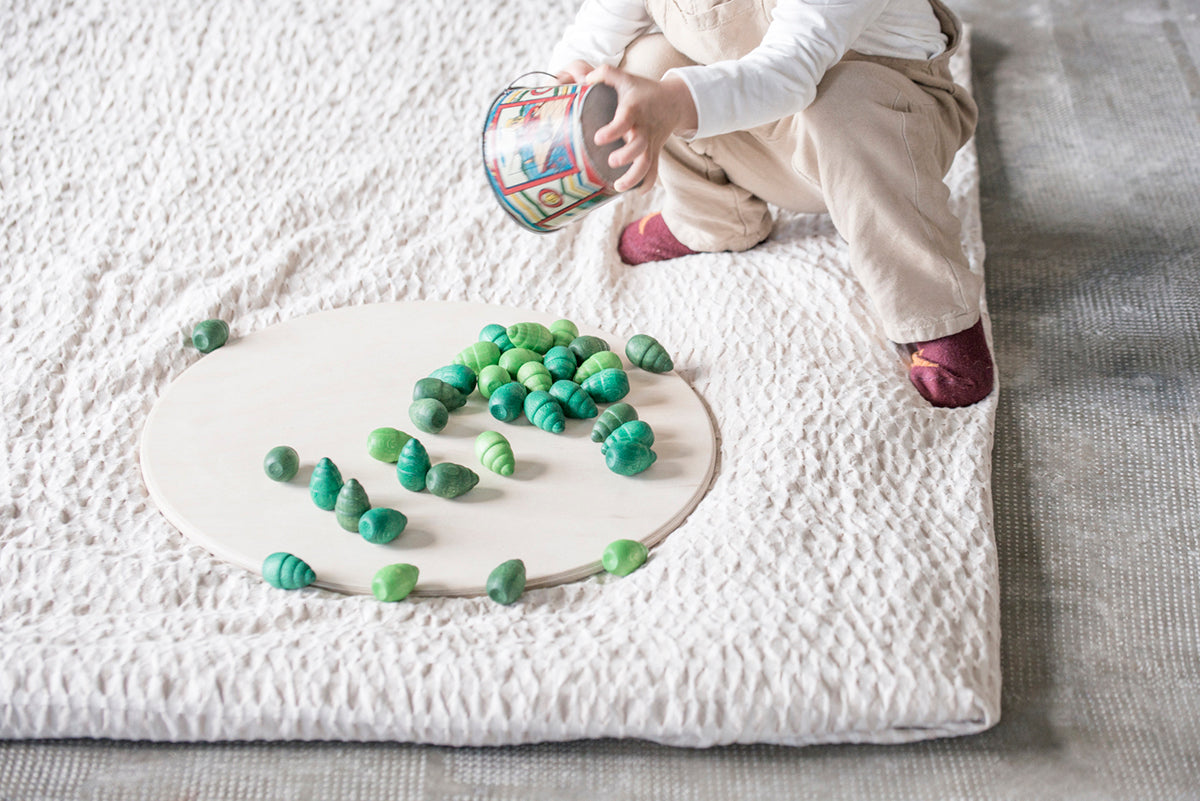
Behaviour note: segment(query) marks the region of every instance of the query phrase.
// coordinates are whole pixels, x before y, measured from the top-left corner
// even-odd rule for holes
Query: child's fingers
[[[618,181],[614,183],[614,188],[619,192],[623,192],[636,186],[646,175],[650,165],[648,155],[643,153],[633,160],[628,170]]]
[[[599,129],[594,136],[595,145],[604,146],[623,137],[632,130],[632,124],[619,108],[612,121]]]
[[[646,150],[648,145],[645,137],[638,135],[636,131],[632,131],[623,146],[613,151],[610,155],[608,161],[610,167],[617,167],[629,163]]]

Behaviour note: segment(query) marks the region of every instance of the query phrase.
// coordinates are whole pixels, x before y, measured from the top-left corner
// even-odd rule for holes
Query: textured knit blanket
[[[656,207],[657,196],[627,196],[554,235],[518,231],[489,194],[479,158],[479,129],[492,96],[520,73],[539,67],[576,4],[505,0],[491,3],[183,0],[33,2],[10,6],[0,27],[0,340],[4,454],[0,508],[0,736],[193,740],[306,738],[488,744],[624,736],[690,746],[737,742],[901,741],[982,731],[999,718],[997,567],[991,522],[990,457],[995,397],[966,410],[933,410],[909,386],[901,358],[882,333],[827,216],[781,215],[771,239],[749,253],[704,255],[627,269],[614,254],[619,227]],[[427,599],[391,604],[314,589],[285,593],[199,549],[170,526],[147,498],[137,458],[140,430],[158,394],[200,355],[184,344],[194,321],[219,316],[242,335],[309,312],[372,302],[420,299],[470,300],[544,309],[623,336],[649,330],[670,346],[682,374],[710,405],[721,435],[720,467],[710,493],[639,571],[623,579],[596,578],[530,593],[510,608],[483,599]],[[974,148],[965,148],[948,178],[973,269],[983,269]],[[954,66],[967,81],[965,53]]]

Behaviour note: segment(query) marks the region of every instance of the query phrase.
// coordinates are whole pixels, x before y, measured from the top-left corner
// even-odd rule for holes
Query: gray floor
[[[996,729],[976,737],[899,747],[733,748],[689,752],[633,742],[578,743],[492,750],[328,744],[182,746],[91,742],[10,743],[0,746],[0,799],[382,799],[696,799],[985,798],[1200,799],[1200,467],[1196,435],[1200,411],[1200,158],[1200,2],[1196,0],[955,0],[953,4],[973,27],[976,93],[984,113],[978,133],[990,303],[1003,385],[995,452],[995,506],[1002,589],[1004,719]]]

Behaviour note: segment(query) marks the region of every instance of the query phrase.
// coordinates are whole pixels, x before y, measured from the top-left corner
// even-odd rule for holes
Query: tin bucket
[[[617,104],[616,90],[604,84],[570,84],[534,87],[517,87],[510,84],[493,102],[487,114],[482,135],[482,155],[489,184],[504,210],[523,227],[541,234],[556,230],[617,196],[613,183],[628,170],[628,164],[615,169],[608,166],[609,154],[624,144],[622,139],[601,147],[594,144],[595,132],[613,119]]]

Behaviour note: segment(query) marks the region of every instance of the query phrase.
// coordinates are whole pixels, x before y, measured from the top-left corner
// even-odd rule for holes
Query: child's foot
[[[655,212],[625,227],[620,237],[618,251],[623,262],[630,265],[636,265],[648,262],[671,259],[697,253],[679,242],[669,230],[662,218],[661,212]]]
[[[988,395],[993,389],[993,360],[983,332],[982,319],[970,328],[952,335],[928,341],[911,344],[909,377],[919,393],[935,407],[960,407],[974,404]]]

